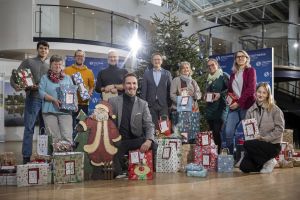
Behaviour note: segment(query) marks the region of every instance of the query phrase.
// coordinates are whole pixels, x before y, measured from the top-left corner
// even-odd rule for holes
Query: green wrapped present
[[[17,70],[16,69],[12,70],[12,75],[13,79],[18,86],[22,89],[26,89],[24,88],[32,86],[34,85],[33,76],[30,69],[26,68]]]

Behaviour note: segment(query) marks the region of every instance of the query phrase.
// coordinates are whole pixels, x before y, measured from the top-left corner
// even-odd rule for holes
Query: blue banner
[[[257,79],[257,83],[262,82],[266,82],[270,84],[270,85],[272,89],[273,83],[273,49],[271,48],[264,48],[266,49],[261,49],[249,51],[246,52],[249,54],[251,60],[250,61],[251,66],[255,68],[256,70]],[[230,54],[218,55],[214,55],[210,57],[216,59],[219,63],[222,68],[222,70],[230,75],[232,73],[232,69],[234,58],[233,59],[234,54],[232,53]]]

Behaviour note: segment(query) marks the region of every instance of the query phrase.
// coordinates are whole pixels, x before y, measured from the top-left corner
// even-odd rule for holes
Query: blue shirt
[[[158,86],[161,78],[161,69],[162,68],[158,69],[153,68],[153,75],[156,86]]]
[[[39,92],[40,96],[43,100],[42,107],[42,113],[46,113],[63,114],[69,114],[71,113],[61,111],[56,107],[53,104],[53,103],[44,99],[46,94],[50,95],[51,96],[56,99],[58,99],[58,94],[59,88],[61,84],[66,85],[74,85],[72,80],[69,75],[65,75],[64,79],[59,81],[59,83],[55,83],[53,82],[49,79],[47,74],[42,76],[39,86]]]

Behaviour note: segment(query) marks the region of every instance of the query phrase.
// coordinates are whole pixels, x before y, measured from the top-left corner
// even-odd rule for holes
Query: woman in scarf
[[[52,135],[54,141],[64,140],[72,144],[72,116],[70,111],[64,111],[60,110],[61,103],[58,99],[58,94],[60,85],[73,85],[73,82],[71,78],[63,73],[62,69],[63,67],[63,58],[57,55],[53,55],[50,59],[50,68],[47,74],[42,77],[39,86],[39,92],[42,99],[43,99],[42,112],[46,130],[50,131]]]
[[[172,110],[176,110],[177,101],[177,96],[191,96],[193,100],[193,110],[194,112],[198,112],[199,110],[197,102],[201,97],[201,94],[200,89],[196,81],[191,77],[192,73],[191,67],[189,62],[182,62],[180,63],[179,72],[179,76],[173,79],[171,85],[170,93],[170,97],[172,101]]]
[[[208,73],[209,71],[208,77],[206,83],[206,88],[205,101],[207,102],[205,110],[205,115],[211,131],[212,131],[215,144],[218,145],[219,153],[221,146],[221,136],[220,132],[227,114],[226,98],[228,78],[224,75],[222,69],[221,69],[217,60],[213,59],[209,59],[207,63]]]

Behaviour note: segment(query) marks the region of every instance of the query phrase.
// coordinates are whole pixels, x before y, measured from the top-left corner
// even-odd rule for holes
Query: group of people
[[[256,76],[255,69],[250,66],[250,56],[244,51],[235,52],[234,59],[233,72],[228,79],[215,59],[209,59],[207,63],[208,73],[206,88],[203,96],[197,83],[193,78],[190,63],[181,61],[179,69],[179,76],[173,79],[171,73],[167,70],[162,68],[163,56],[159,53],[154,53],[151,58],[152,66],[145,70],[141,87],[141,95],[137,98],[138,80],[136,75],[118,67],[118,55],[116,51],[108,51],[108,67],[98,73],[95,85],[93,72],[84,65],[85,55],[84,51],[76,50],[74,56],[76,62],[72,65],[64,68],[62,56],[55,55],[50,57],[50,67],[47,62],[49,51],[49,43],[41,41],[37,43],[37,57],[24,60],[18,69],[29,68],[33,75],[34,86],[26,88],[26,95],[24,120],[25,126],[22,150],[23,158],[23,163],[29,162],[32,151],[32,141],[35,122],[38,117],[41,125],[45,124],[46,130],[50,131],[54,138],[73,142],[75,134],[76,117],[81,110],[88,114],[89,100],[82,100],[79,94],[76,112],[64,111],[60,109],[61,104],[59,100],[57,91],[60,84],[74,84],[70,76],[79,71],[90,96],[95,91],[102,94],[103,99],[107,100],[112,106],[113,112],[117,115],[116,124],[122,137],[121,141],[117,143],[118,150],[113,161],[116,175],[122,174],[123,157],[130,150],[140,149],[143,153],[150,149],[155,150],[154,133],[158,126],[159,118],[163,115],[169,116],[169,112],[176,110],[177,96],[191,96],[193,103],[193,111],[199,111],[197,101],[203,98],[206,102],[205,115],[216,144],[220,147],[226,147],[233,153],[233,139],[235,130],[240,121],[246,118],[255,118],[259,123],[259,134],[255,140],[245,142],[246,153],[240,165],[240,169],[244,172],[268,172],[274,163],[273,158],[280,152],[280,143],[284,126],[284,118],[282,112],[274,103],[269,84],[263,83],[256,86]],[[12,78],[11,84],[17,91],[21,90]],[[230,92],[233,101],[229,104],[226,100]]]

